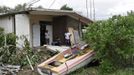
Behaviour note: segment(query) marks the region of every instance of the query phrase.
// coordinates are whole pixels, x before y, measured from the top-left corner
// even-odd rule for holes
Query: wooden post
[[[26,54],[26,57],[30,66],[33,71],[34,69],[28,56]]]

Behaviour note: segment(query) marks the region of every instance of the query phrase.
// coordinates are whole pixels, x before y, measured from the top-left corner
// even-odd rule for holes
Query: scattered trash
[[[20,66],[16,65],[6,65],[0,64],[0,75],[18,75],[16,73],[20,70]]]
[[[49,49],[51,51],[57,51],[62,52],[70,48],[71,47],[63,46],[55,46],[49,45],[45,45],[47,49]]]

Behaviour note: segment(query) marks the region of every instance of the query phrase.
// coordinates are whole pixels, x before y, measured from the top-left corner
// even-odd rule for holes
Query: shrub
[[[24,40],[23,48],[21,50],[19,47],[17,51],[16,49],[16,53],[11,56],[11,59],[10,64],[14,64],[24,66],[29,64],[27,59],[26,56],[28,56],[30,58],[30,57],[33,58],[33,59],[29,59],[32,61],[34,61],[32,60],[35,58],[36,54],[35,56],[34,53],[31,48],[29,42],[25,36],[21,36],[21,40]],[[34,63],[35,61],[31,64],[36,64]],[[36,58],[35,60],[37,60]],[[16,46],[16,48],[17,48],[17,47]]]
[[[0,28],[0,47],[4,45],[4,40],[3,42],[4,38],[4,29],[2,28]]]
[[[0,41],[0,62],[6,63],[10,63],[12,55],[16,53],[16,46],[15,48],[16,36],[14,34],[10,33],[9,34],[5,34],[1,34],[0,39],[1,43]],[[5,44],[5,35],[6,35],[6,47]]]
[[[86,29],[86,33],[84,34],[84,38],[83,38],[91,47],[93,49],[96,51],[96,59],[102,60],[101,61],[100,70],[103,72],[107,73],[112,72],[117,69],[119,68],[132,67],[132,66],[134,62],[134,14],[132,11],[130,14],[129,12],[127,16],[114,16],[111,18],[105,21],[99,21],[89,25]]]

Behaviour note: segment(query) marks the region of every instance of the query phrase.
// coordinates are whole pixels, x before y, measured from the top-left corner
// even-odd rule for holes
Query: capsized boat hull
[[[87,65],[88,64],[93,60],[93,56],[91,55],[90,57],[86,57],[88,58],[83,60],[85,61],[80,62],[72,67],[73,68],[69,68],[67,72],[64,72],[59,75],[65,75],[70,73],[82,67]]]
[[[82,67],[86,65],[91,62],[94,56],[95,52],[91,51],[93,52],[89,52],[77,58],[72,59],[64,63],[63,64],[61,68],[63,69],[59,70],[60,71],[56,73],[48,69],[43,68],[46,69],[44,70],[48,72],[43,72],[42,69],[38,68],[38,70],[39,74],[44,75],[65,75],[76,70],[77,69]]]
[[[39,74],[44,75],[64,75],[76,70],[77,69],[86,65],[90,62],[91,62],[94,57],[95,53],[95,52],[88,47],[88,45],[84,45],[80,47],[81,46],[76,45],[72,47],[71,48],[64,51],[54,56],[42,63],[38,65],[38,70]]]

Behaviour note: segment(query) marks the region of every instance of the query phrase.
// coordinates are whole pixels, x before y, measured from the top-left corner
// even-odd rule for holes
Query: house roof
[[[48,15],[61,16],[68,16],[80,21],[87,24],[91,22],[94,22],[88,18],[77,13],[78,12],[64,10],[50,9],[28,9],[24,11],[14,12],[6,13],[0,14],[0,16],[5,16],[19,14],[25,14],[26,13],[36,15],[40,14],[41,15]]]

